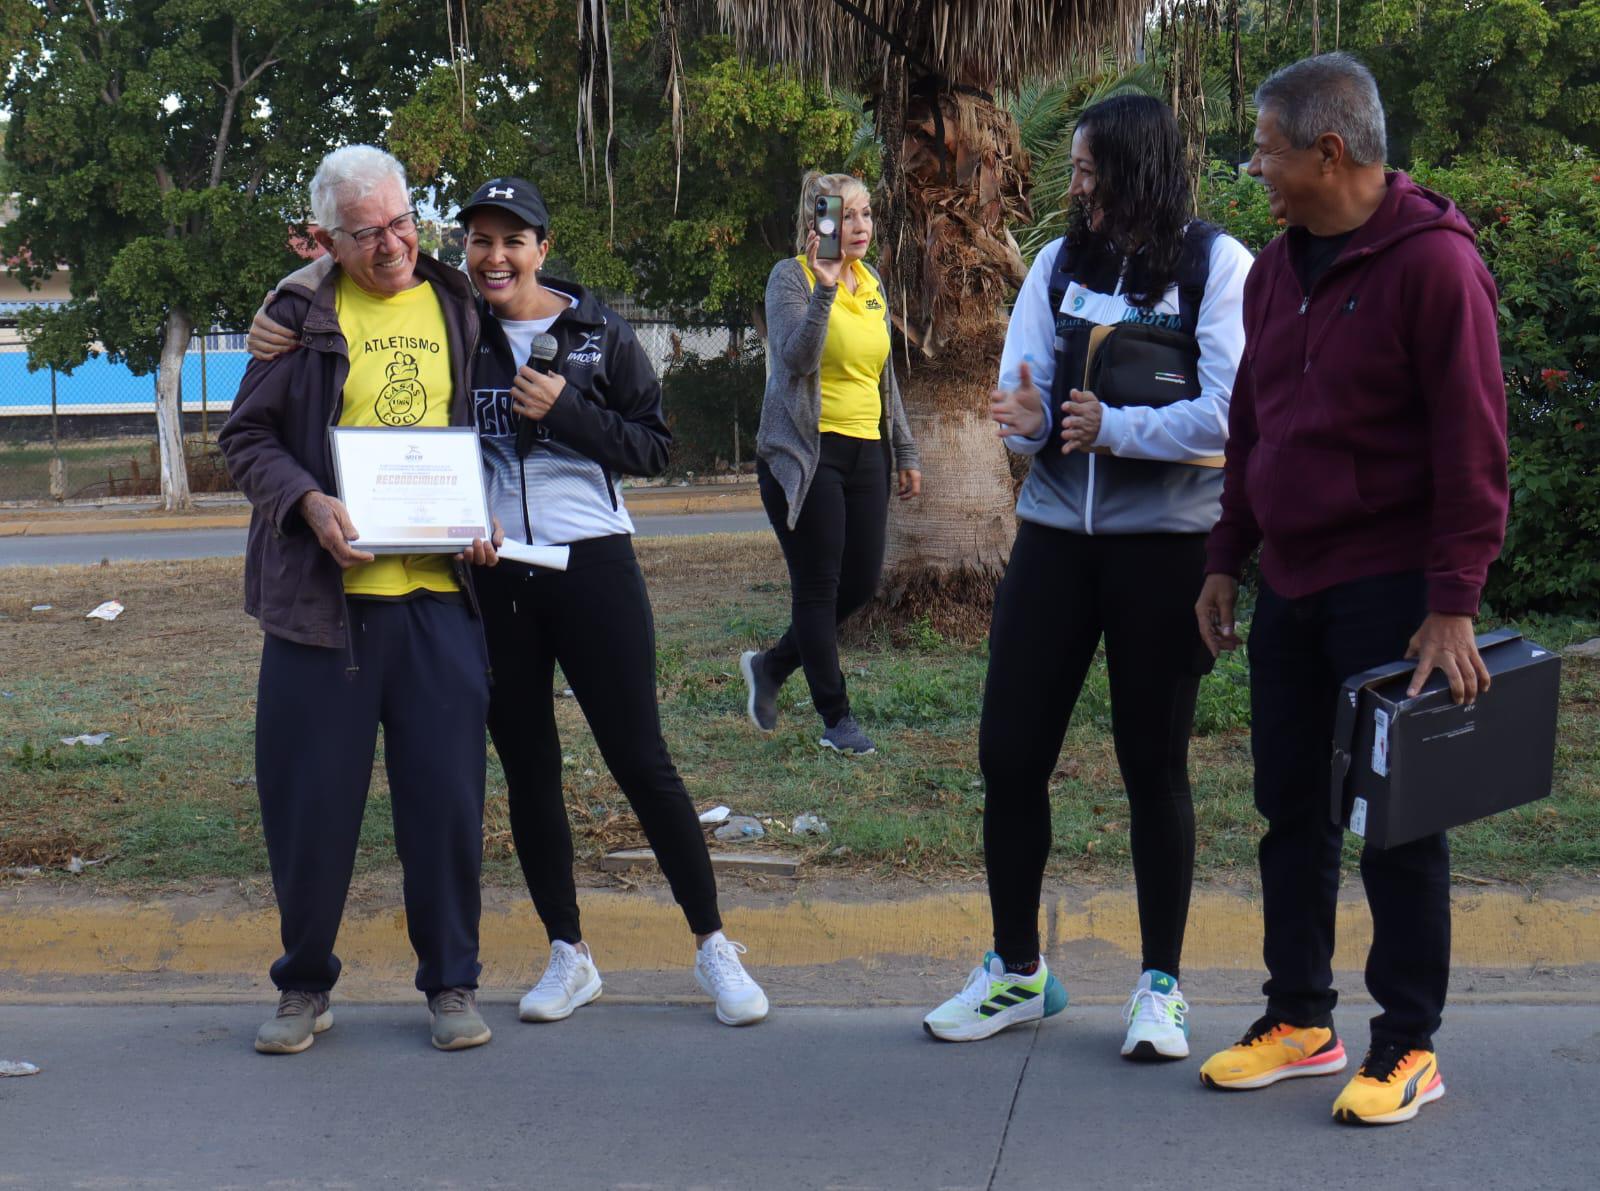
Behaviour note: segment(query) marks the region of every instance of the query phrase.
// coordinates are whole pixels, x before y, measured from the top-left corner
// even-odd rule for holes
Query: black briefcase
[[[1405,694],[1417,663],[1403,660],[1352,676],[1344,683],[1336,714],[1330,801],[1331,818],[1378,848],[1392,847],[1546,797],[1552,787],[1560,680],[1560,657],[1526,640],[1514,630],[1502,630],[1477,637],[1478,648],[1491,677],[1491,689],[1474,704],[1455,706],[1444,677],[1435,672],[1415,699]]]

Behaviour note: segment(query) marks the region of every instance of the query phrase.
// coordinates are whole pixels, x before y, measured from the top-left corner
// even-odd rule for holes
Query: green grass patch
[[[112,859],[71,880],[138,885],[264,878],[267,870],[254,783],[254,700],[260,633],[238,610],[239,563],[218,561],[0,572],[0,863],[63,867],[71,856]],[[842,650],[855,711],[880,745],[879,755],[854,761],[824,751],[802,674],[781,692],[779,730],[763,737],[746,722],[738,653],[771,644],[787,619],[787,588],[778,551],[766,535],[640,542],[655,605],[662,728],[697,807],[722,804],[769,821],[765,846],[799,849],[813,870],[979,877],[983,796],[975,745],[987,650],[946,640],[925,622]],[[1467,876],[1523,880],[1600,871],[1600,662],[1573,658],[1565,662],[1556,788],[1551,798],[1453,832],[1454,868]],[[1123,881],[1129,876],[1128,815],[1110,736],[1110,699],[1103,659],[1095,659],[1052,780],[1052,871],[1088,881]],[[1232,653],[1201,684],[1191,754],[1200,872],[1214,877],[1253,874],[1261,824],[1252,803],[1246,659]],[[630,807],[607,773],[574,699],[556,698],[568,808],[581,860],[645,842]],[[485,819],[486,881],[516,887],[521,881],[510,837],[503,778],[491,751]],[[393,833],[380,745],[357,858],[358,874],[393,870]],[[1518,624],[1528,636],[1553,649],[1600,634],[1596,621],[1539,617]],[[113,595],[130,609],[114,624],[83,621],[81,611]],[[793,837],[786,826],[806,812],[820,814],[832,827],[827,837]],[[59,737],[111,731],[101,748],[60,745]],[[61,612],[31,614],[35,602],[52,602]]]

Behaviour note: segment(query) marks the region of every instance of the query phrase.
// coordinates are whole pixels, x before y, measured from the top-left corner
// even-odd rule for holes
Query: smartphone
[[[821,260],[840,260],[842,256],[842,195],[821,195],[816,199],[814,224],[819,240],[816,257]]]

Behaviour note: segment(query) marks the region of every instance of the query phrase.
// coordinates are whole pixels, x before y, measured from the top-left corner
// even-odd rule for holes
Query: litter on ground
[[[733,816],[715,830],[714,834],[717,839],[725,842],[760,838],[765,835],[765,830],[759,821],[749,816]]]

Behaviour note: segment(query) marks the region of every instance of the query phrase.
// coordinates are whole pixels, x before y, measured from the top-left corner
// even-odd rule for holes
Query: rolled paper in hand
[[[535,546],[506,538],[497,549],[499,557],[542,568],[564,571],[568,568],[570,550],[569,546]]]

